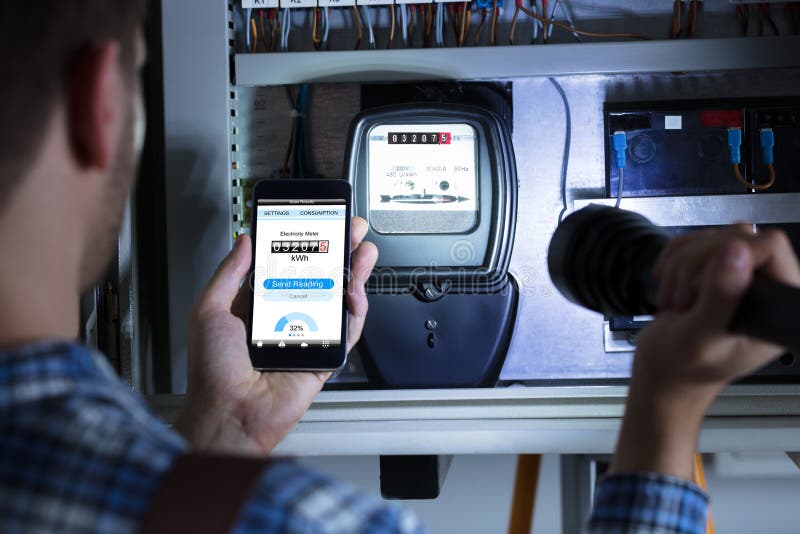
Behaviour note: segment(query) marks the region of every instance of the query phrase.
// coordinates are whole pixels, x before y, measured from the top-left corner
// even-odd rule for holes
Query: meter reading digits
[[[347,313],[344,298],[349,265],[350,189],[349,183],[338,180],[277,180],[260,182],[255,189],[253,201],[253,268],[250,316],[248,331],[251,358],[254,368],[262,370],[334,370],[345,364]]]

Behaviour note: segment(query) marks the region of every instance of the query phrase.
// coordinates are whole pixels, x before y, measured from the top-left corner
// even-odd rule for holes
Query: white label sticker
[[[242,0],[242,7],[246,9],[251,8],[257,9],[260,8],[275,8],[279,7],[279,0]]]
[[[318,7],[351,7],[356,5],[356,0],[318,0]]]
[[[310,8],[317,7],[317,0],[280,0],[280,8]]]
[[[675,116],[671,116],[667,115],[665,118],[665,129],[670,130],[678,130],[682,129],[682,116],[679,115]]]
[[[433,211],[462,212],[477,211],[477,133],[471,125],[460,123],[444,124],[384,124],[376,126],[369,132],[368,159],[370,200],[370,210],[409,211],[429,212]]]
[[[394,4],[394,0],[358,0],[358,5],[365,6],[377,6],[392,5]]]
[[[434,0],[435,3],[463,3],[463,0]]]

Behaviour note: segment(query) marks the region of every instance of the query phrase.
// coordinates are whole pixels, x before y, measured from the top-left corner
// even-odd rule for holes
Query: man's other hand
[[[695,232],[672,240],[662,252],[653,273],[660,284],[659,305],[661,309],[654,322],[642,332],[635,357],[624,421],[611,471],[616,473],[657,472],[691,479],[696,442],[706,409],[727,383],[751,373],[780,355],[784,349],[772,344],[729,332],[728,327],[756,271],[793,286],[800,286],[800,268],[790,242],[782,232],[771,229],[755,235],[752,225],[737,225],[726,229]]]
[[[752,225],[741,224],[729,228],[691,233],[671,241],[662,253],[653,274],[660,283],[659,302],[661,310],[655,322],[641,334],[635,366],[636,374],[657,380],[658,388],[679,393],[688,388],[706,390],[712,398],[729,382],[749,374],[771,361],[784,351],[781,347],[741,335],[732,335],[727,329],[756,271],[793,286],[800,286],[800,268],[790,242],[782,231],[771,229],[755,235]]]
[[[247,318],[250,291],[248,277],[251,264],[252,246],[248,235],[239,236],[232,250],[219,267],[194,307],[190,323],[190,336],[188,360],[188,391],[184,407],[174,426],[198,449],[247,454],[266,454],[291,430],[306,411],[330,375],[326,372],[260,372],[253,369],[249,356],[245,322]],[[351,269],[347,299],[349,312],[347,346],[348,353],[359,339],[365,321],[368,305],[364,285],[377,260],[378,250],[372,243],[362,241],[367,231],[367,222],[356,216],[351,225]]]

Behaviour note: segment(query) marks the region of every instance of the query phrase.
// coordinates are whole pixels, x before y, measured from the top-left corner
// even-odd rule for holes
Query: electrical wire
[[[555,22],[556,14],[559,7],[560,7],[565,19],[570,26],[574,26],[573,18],[570,12],[567,8],[567,0],[556,0],[552,13],[551,20],[551,24],[548,29],[548,39],[552,38],[553,29],[554,31],[555,26],[552,22]],[[572,34],[576,41],[581,42],[581,38],[578,33],[572,32]]]
[[[373,51],[376,47],[375,40],[371,18],[370,10],[369,6],[362,6],[361,11],[367,26],[369,39],[369,49]]]
[[[324,29],[321,44],[321,49],[328,49],[328,43],[330,24],[330,12],[328,7],[324,7],[322,13],[323,13]]]
[[[520,11],[518,4],[515,9],[513,17],[511,23],[509,34],[509,45],[514,45],[515,32],[517,24]]]
[[[532,31],[531,44],[535,44],[538,39],[538,30],[542,25],[540,21],[534,19],[533,24]],[[538,7],[536,1],[537,0],[530,0],[531,13],[537,14]],[[522,7],[521,3],[516,4],[521,8]]]
[[[267,52],[273,52],[275,45],[275,37],[277,25],[276,22],[277,14],[275,9],[269,9],[267,12],[267,17],[270,30],[270,35],[269,44],[267,48]]]
[[[252,17],[252,8],[248,8],[245,12],[246,19],[245,23],[246,33],[246,50],[249,51],[251,50],[251,39]]]
[[[682,0],[674,0],[673,3],[672,30],[670,35],[672,39],[677,39],[681,32],[681,18]]]
[[[548,12],[547,5],[548,7],[548,0],[541,0],[542,4],[542,12],[543,18],[542,23],[543,43],[547,44],[549,40]]]
[[[257,52],[258,42],[258,31],[256,22],[255,17],[250,17],[250,24],[252,39],[252,43],[248,45],[250,46],[250,51],[253,53]]]
[[[745,37],[748,33],[748,30],[750,13],[748,3],[743,5],[736,5],[736,12],[740,27],[740,35]]]
[[[319,8],[314,6],[312,13],[312,41],[313,45],[316,50],[320,50],[322,41],[321,37],[318,37],[318,30]]]
[[[326,7],[326,8],[322,10],[322,17],[325,22],[325,30],[322,34],[322,48],[327,51],[328,47],[328,34],[331,28],[331,13],[330,8]]]
[[[615,208],[620,208],[622,197],[624,185],[624,168],[618,168],[618,177],[619,175],[618,182],[617,193],[616,197]]]
[[[455,4],[451,3],[448,3],[448,11],[453,29],[454,39],[457,43],[459,36],[458,18],[455,12]]]
[[[354,45],[354,50],[359,50],[363,36],[362,28],[360,19],[360,15],[357,7],[355,4],[352,6],[357,36],[355,47]]]
[[[742,176],[740,169],[739,164],[733,164],[734,173],[737,179],[741,184],[749,189],[760,191],[766,190],[770,188],[774,185],[776,178],[776,172],[773,164],[769,164],[767,165],[769,172],[769,180],[764,184],[757,184],[749,182]]]
[[[297,135],[295,155],[295,163],[294,167],[297,169],[296,178],[305,178],[305,124],[308,107],[308,84],[300,84],[297,103],[298,108],[297,125]]]
[[[560,96],[564,107],[565,117],[565,138],[562,158],[561,171],[560,188],[562,204],[562,209],[557,220],[560,224],[568,208],[567,199],[567,182],[568,168],[571,145],[571,111],[569,101],[564,90],[555,78],[551,77],[548,79]]]
[[[437,17],[436,28],[436,35],[437,47],[444,47],[444,7],[441,3],[436,6],[437,11],[436,12]]]
[[[697,21],[698,17],[698,4],[699,2],[695,0],[690,0],[690,18],[687,38],[694,38],[696,34]]]
[[[427,14],[424,34],[423,41],[423,46],[426,48],[430,47],[430,40],[433,27],[433,20],[434,16],[433,7],[433,3],[429,3],[426,7]]]
[[[651,38],[642,34],[628,33],[605,33],[593,32],[579,29],[557,21],[551,21],[534,13],[530,10],[522,6],[521,5],[520,10],[530,17],[543,23],[547,22],[565,30],[575,33],[592,37],[611,38],[626,38],[642,40],[650,40]]]
[[[288,51],[289,48],[288,41],[291,29],[291,8],[284,8],[283,13],[283,21],[281,27],[281,51]]]
[[[408,30],[407,35],[408,33],[408,47],[413,49],[413,41],[415,25],[415,13],[416,9],[414,4],[410,4],[408,8],[409,15]]]
[[[260,9],[258,13],[259,15],[260,31],[261,39],[265,52],[269,51],[269,43],[268,43],[266,27],[265,22],[265,9]]]
[[[486,21],[487,15],[487,10],[484,8],[482,8],[481,13],[481,19],[476,31],[474,38],[474,45],[479,47],[480,43],[480,39],[482,31]]]
[[[771,6],[769,2],[762,2],[758,4],[759,22],[759,36],[763,36],[764,32],[764,20],[766,20],[772,30],[774,35],[778,36],[780,33],[778,28],[771,16]]]
[[[492,15],[490,31],[490,45],[496,45],[497,31],[497,23],[499,16],[499,9],[497,6],[497,0],[493,0],[492,4],[493,6],[492,11]]]
[[[391,50],[394,46],[394,44],[396,29],[396,19],[395,6],[391,5],[389,8],[390,18],[390,28],[386,48]]]
[[[290,105],[291,128],[288,145],[285,154],[281,175],[283,179],[289,178],[291,175],[290,163],[294,160],[293,155],[295,149],[296,133],[297,123],[296,125],[297,115],[297,104],[292,92],[291,87],[286,86],[286,92]]]
[[[468,6],[469,2],[465,2],[459,6],[461,13],[461,17],[459,37],[457,42],[459,47],[463,46],[466,35],[466,25],[469,11]]]
[[[407,29],[408,31],[407,22],[407,8],[406,4],[402,4],[398,6],[400,13],[400,19],[401,31],[403,47],[406,48],[408,47],[408,36]]]

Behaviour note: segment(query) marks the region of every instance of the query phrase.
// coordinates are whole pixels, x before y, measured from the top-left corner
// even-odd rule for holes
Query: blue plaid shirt
[[[61,343],[40,343],[0,352],[0,532],[99,532],[120,533],[135,532],[161,479],[176,458],[187,450],[186,443],[148,410],[141,399],[120,381],[103,357],[75,344]],[[244,507],[234,532],[241,534],[260,532],[313,533],[414,533],[425,532],[415,515],[291,462],[281,461],[268,467],[253,495]]]
[[[586,531],[590,534],[703,534],[706,530],[708,497],[699,487],[685,480],[653,473],[629,475],[611,475],[604,478],[596,486],[594,507]]]

